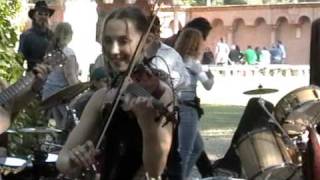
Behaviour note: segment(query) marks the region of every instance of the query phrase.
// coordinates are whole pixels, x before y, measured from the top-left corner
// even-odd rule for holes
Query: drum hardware
[[[18,132],[23,133],[28,133],[43,134],[59,133],[60,133],[63,131],[58,129],[53,128],[41,127],[32,127],[30,128],[22,128],[17,130]]]
[[[259,84],[258,89],[249,90],[244,92],[243,93],[243,94],[250,95],[255,95],[266,94],[278,92],[278,90],[276,89],[267,88],[263,88],[263,87],[264,86],[260,85]]]
[[[41,104],[45,110],[46,109],[60,104],[64,104],[71,101],[72,99],[82,92],[90,87],[91,83],[89,82],[83,82],[85,83],[80,83],[66,87],[54,94],[44,100]]]
[[[53,143],[45,142],[43,144],[48,146],[51,147],[61,148],[64,146],[62,145]]]
[[[78,125],[80,121],[76,114],[76,109],[70,108],[69,105],[64,106],[66,107],[66,108],[68,119],[71,119],[74,123],[74,125]]]
[[[282,127],[271,113],[266,107],[265,105],[265,101],[261,98],[259,98],[258,101],[259,104],[267,114],[270,118],[269,117],[268,122],[274,124],[278,129],[281,133],[283,137],[284,142],[291,148],[295,148],[296,147],[285,130]]]
[[[10,134],[17,133],[19,133],[15,130],[13,129],[9,129],[5,131]]]

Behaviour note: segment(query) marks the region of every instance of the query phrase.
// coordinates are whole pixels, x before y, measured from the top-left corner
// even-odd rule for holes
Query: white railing
[[[283,64],[279,65],[273,64],[269,64],[271,65],[228,65],[224,66],[208,65],[203,65],[204,70],[210,69],[212,73],[216,76],[282,76],[286,77],[295,76],[309,76],[309,65],[291,65]]]

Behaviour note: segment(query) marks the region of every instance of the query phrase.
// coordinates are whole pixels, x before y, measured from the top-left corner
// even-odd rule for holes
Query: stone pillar
[[[231,45],[232,44],[234,43],[234,30],[233,26],[229,26],[228,28],[227,26],[227,43]]]
[[[296,27],[296,38],[301,38],[302,29],[302,25],[301,24],[297,24]]]
[[[271,25],[272,30],[271,31],[271,36],[270,39],[271,37],[270,41],[272,45],[273,44],[275,43],[277,38],[278,28],[280,26],[276,25]]]

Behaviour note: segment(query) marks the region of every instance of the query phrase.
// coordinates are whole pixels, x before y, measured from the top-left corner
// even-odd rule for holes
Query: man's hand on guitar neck
[[[34,73],[36,78],[34,79],[31,90],[34,92],[39,92],[44,84],[48,75],[49,74],[51,70],[50,66],[41,64],[38,64],[33,70],[32,72]]]

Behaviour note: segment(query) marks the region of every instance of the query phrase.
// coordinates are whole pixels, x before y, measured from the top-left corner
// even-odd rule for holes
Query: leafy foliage
[[[23,59],[21,55],[17,53],[15,49],[18,41],[18,33],[20,33],[18,27],[14,25],[12,20],[18,15],[22,5],[20,0],[0,0],[0,78],[7,80],[11,84],[17,81],[21,77],[24,70],[22,65],[23,63]],[[37,101],[30,104],[21,112],[19,114],[11,124],[11,128],[17,129],[25,127],[44,126],[45,121],[39,109],[39,102]],[[9,151],[11,154],[26,155],[30,154],[32,149],[34,148],[33,146],[39,143],[38,137],[21,134],[13,134],[9,136]]]
[[[17,31],[17,27],[13,26],[11,21],[19,11],[21,7],[19,0],[15,0],[5,1],[1,0],[0,3],[0,77],[7,80],[11,83],[16,81],[21,75],[23,71],[22,65],[23,61],[22,57],[17,53],[15,51],[15,47],[18,40]]]

